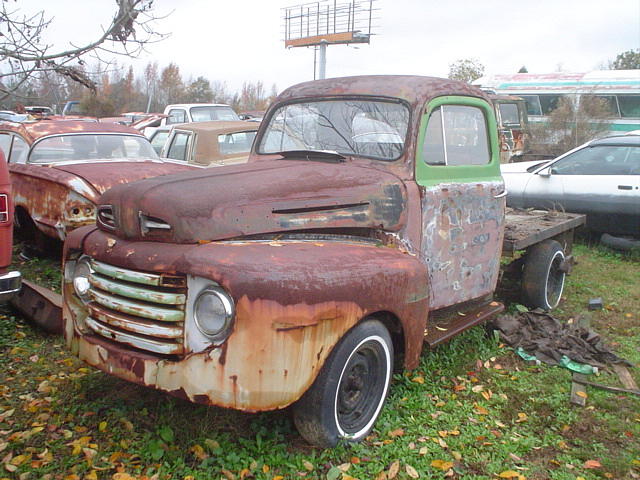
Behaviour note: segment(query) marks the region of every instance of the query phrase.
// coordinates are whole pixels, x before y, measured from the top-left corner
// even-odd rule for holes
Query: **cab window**
[[[10,153],[11,140],[11,136],[8,134],[0,134],[0,148],[2,151],[6,160],[8,161],[9,151]]]
[[[26,163],[26,159],[28,151],[28,146],[26,142],[21,138],[15,135],[9,159],[9,163]]]
[[[183,109],[173,109],[169,111],[168,116],[166,123],[168,124],[187,123],[186,115],[186,111]]]
[[[443,105],[436,108],[431,112],[428,122],[422,150],[423,161],[429,165],[437,166],[480,165],[488,164],[491,159],[491,155],[485,116],[483,111],[478,107],[462,105]]]
[[[167,158],[177,160],[186,161],[187,146],[190,135],[186,133],[180,132],[176,132],[172,140],[167,154]]]

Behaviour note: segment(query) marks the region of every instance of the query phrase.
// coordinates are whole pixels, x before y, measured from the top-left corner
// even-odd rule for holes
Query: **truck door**
[[[422,212],[422,242],[421,253],[427,265],[430,277],[430,308],[436,309],[487,296],[494,291],[498,277],[504,228],[505,190],[499,167],[499,151],[495,115],[490,104],[481,98],[454,96],[442,96],[427,103],[421,122],[416,155],[416,180],[421,189]]]

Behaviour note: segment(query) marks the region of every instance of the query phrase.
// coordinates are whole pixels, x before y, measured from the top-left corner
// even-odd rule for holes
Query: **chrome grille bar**
[[[178,275],[141,272],[91,260],[90,264],[92,271],[89,277],[90,289],[89,316],[86,321],[87,326],[96,334],[118,343],[163,355],[174,355],[184,353],[183,339],[186,298],[186,277]]]

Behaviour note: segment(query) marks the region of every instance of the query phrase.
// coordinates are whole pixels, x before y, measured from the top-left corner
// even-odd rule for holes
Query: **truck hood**
[[[51,168],[79,177],[86,182],[100,194],[102,194],[113,186],[147,178],[181,172],[187,170],[195,169],[195,167],[166,162],[150,161],[137,162],[133,161],[104,161],[106,162],[86,163],[62,163],[54,165]]]
[[[391,173],[347,162],[336,164],[320,162],[288,160],[264,161],[204,169],[161,178],[151,178],[130,184],[117,186],[101,197],[97,223],[102,230],[113,231],[119,238],[180,243],[198,243],[260,234],[313,229],[344,228],[365,228],[398,231],[404,223],[406,193],[404,183]]]

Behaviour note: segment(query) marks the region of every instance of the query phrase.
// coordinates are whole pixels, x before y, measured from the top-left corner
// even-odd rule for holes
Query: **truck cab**
[[[236,113],[229,105],[221,104],[195,103],[197,104],[175,104],[167,105],[164,111],[165,116],[161,121],[161,126],[193,122],[198,122],[215,120],[230,121],[239,121],[240,119]]]
[[[292,406],[294,421],[303,438],[316,445],[331,446],[340,440],[359,441],[372,429],[385,400],[395,362],[407,369],[416,368],[424,344],[434,345],[502,310],[502,305],[494,301],[505,228],[505,190],[499,167],[498,135],[493,106],[485,93],[467,84],[445,79],[409,76],[361,76],[306,82],[285,90],[269,108],[255,140],[248,163],[145,180],[112,188],[100,198],[96,225],[74,231],[65,243],[63,311],[66,343],[82,360],[110,374],[196,402],[248,411],[274,410]],[[435,328],[445,311],[469,311],[453,328]]]

